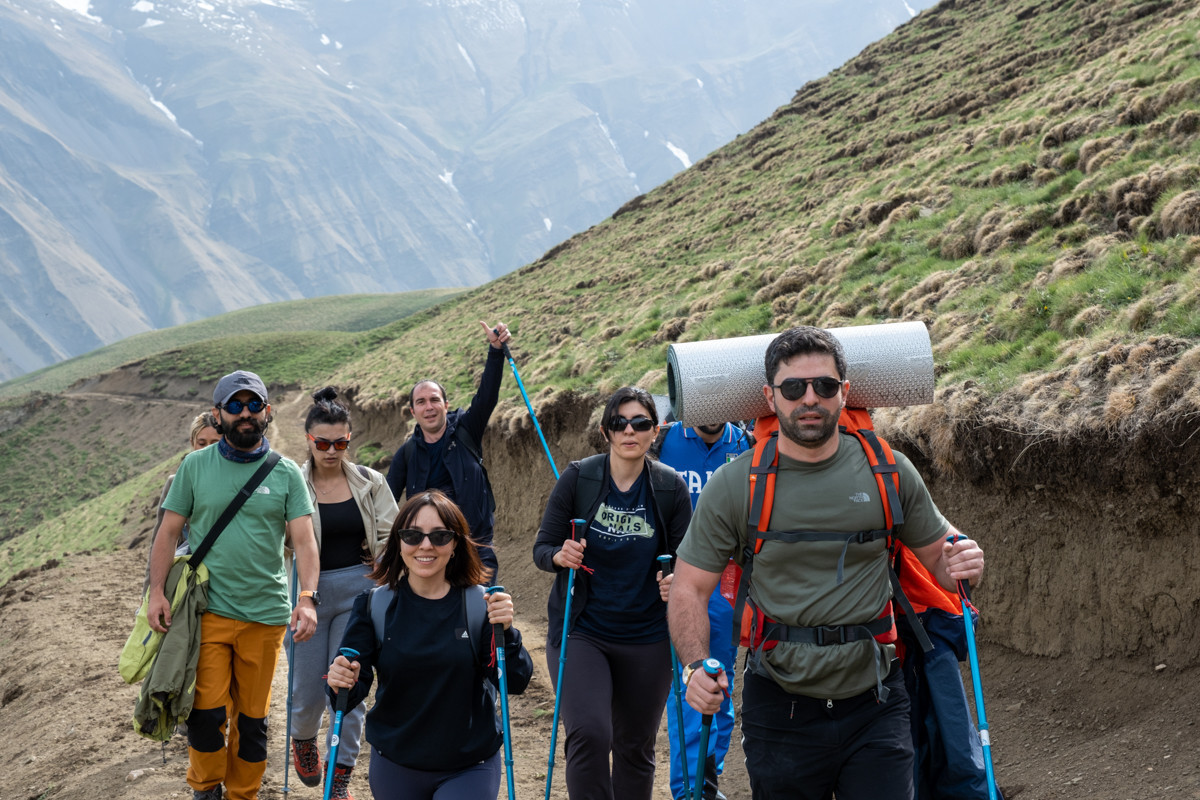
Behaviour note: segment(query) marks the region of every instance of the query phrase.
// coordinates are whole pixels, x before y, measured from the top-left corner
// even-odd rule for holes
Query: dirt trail
[[[1189,525],[1196,468],[1176,463],[1172,485],[1187,490],[1183,504],[1157,502],[1166,495],[1151,478],[1158,450],[1107,451],[1120,470],[1063,453],[1047,453],[1047,467],[1058,470],[1057,483],[1035,469],[1009,474],[1004,483],[931,476],[930,489],[949,518],[989,546],[989,577],[976,594],[985,616],[980,632],[982,670],[997,773],[1005,787],[1023,787],[1017,797],[1104,800],[1200,799],[1200,681],[1195,634],[1198,611],[1194,525]],[[188,798],[185,743],[177,736],[163,750],[133,733],[129,720],[138,688],[122,684],[114,665],[132,623],[146,553],[144,541],[132,549],[72,556],[63,564],[16,578],[0,590],[0,731],[0,800],[50,800],[54,798]],[[519,621],[538,670],[526,695],[512,699],[517,796],[526,800],[542,797],[553,702],[543,650],[546,593],[552,578],[531,565],[531,541],[552,482],[539,442],[520,410],[501,409],[484,445],[500,504],[496,541],[505,583],[515,595]],[[592,406],[579,398],[566,397],[538,414],[560,467],[596,447],[587,432]],[[307,392],[276,395],[272,442],[289,456],[303,457],[302,422],[309,400]],[[282,797],[286,671],[281,665],[275,684],[269,763],[262,798]],[[355,437],[398,444],[405,428],[395,408],[355,414]],[[735,746],[722,787],[731,800],[748,800],[749,791]],[[667,799],[663,733],[655,800]],[[289,796],[318,799],[319,793],[291,777]],[[361,800],[370,798],[364,768],[355,774],[353,792]],[[554,798],[565,798],[561,750],[556,762]],[[921,463],[916,443],[898,443]],[[130,520],[130,542],[143,520]]]

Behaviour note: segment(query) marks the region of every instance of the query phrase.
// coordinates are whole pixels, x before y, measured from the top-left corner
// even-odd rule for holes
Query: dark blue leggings
[[[501,754],[499,750],[490,758],[464,769],[455,771],[429,771],[412,769],[395,763],[386,758],[376,749],[372,747],[369,770],[369,785],[375,800],[495,800],[499,793],[502,764]]]

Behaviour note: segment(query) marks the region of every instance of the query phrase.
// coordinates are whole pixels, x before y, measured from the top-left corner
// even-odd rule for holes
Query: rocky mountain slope
[[[0,8],[0,269],[8,288],[0,302],[0,379],[12,377],[148,329],[166,327],[244,306],[292,298],[478,284],[525,263],[754,125],[807,79],[823,74],[924,7],[930,0],[699,3],[665,0],[519,2],[515,0],[202,2],[198,0],[2,0]]]

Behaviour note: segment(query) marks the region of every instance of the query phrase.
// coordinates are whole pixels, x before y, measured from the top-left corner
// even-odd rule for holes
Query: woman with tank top
[[[398,508],[382,473],[351,462],[347,456],[351,433],[350,411],[338,401],[336,389],[327,386],[313,394],[314,403],[306,417],[305,427],[309,456],[302,469],[315,509],[312,519],[320,554],[318,628],[312,639],[287,648],[293,655],[291,745],[297,774],[305,785],[318,786],[327,772],[316,739],[327,704],[324,675],[341,642],[355,598],[375,584],[368,576],[385,545]],[[348,788],[362,738],[364,715],[361,706],[343,720],[330,798],[353,800]],[[331,731],[327,731],[325,753],[329,751]]]

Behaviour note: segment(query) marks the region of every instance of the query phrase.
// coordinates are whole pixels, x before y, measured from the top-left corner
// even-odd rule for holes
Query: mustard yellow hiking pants
[[[186,781],[194,790],[206,790],[223,783],[227,800],[256,800],[267,765],[267,719],[271,696],[271,685],[278,661],[286,627],[240,621],[205,612],[201,619],[201,639],[194,706],[188,721],[189,766]]]

